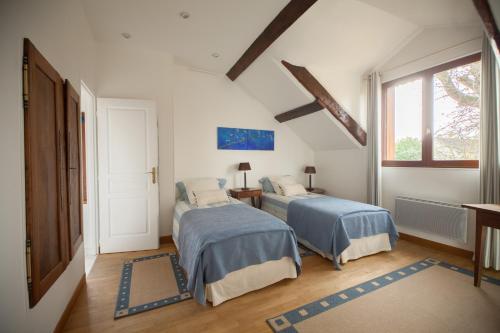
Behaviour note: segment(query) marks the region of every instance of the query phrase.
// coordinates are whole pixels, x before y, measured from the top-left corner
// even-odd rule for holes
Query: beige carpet
[[[473,279],[469,272],[453,266],[428,259],[357,286],[296,309],[267,321],[275,332],[405,332],[500,332],[500,281],[488,278],[482,284],[480,289],[473,286]]]
[[[132,259],[125,262],[123,267],[121,280],[117,298],[117,303],[115,313],[115,318],[118,318],[146,311],[175,303],[192,297],[186,288],[186,281],[182,269],[178,264],[176,254],[172,253],[165,253],[157,255]]]

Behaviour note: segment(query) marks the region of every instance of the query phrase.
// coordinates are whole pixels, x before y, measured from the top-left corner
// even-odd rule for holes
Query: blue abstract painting
[[[219,150],[259,150],[274,151],[274,131],[264,130],[245,129],[235,128],[217,127],[217,146]]]

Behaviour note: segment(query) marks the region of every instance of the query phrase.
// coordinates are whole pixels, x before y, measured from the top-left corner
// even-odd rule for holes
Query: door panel
[[[154,102],[141,100],[98,99],[98,143],[99,165],[99,191],[100,243],[101,253],[131,251],[158,248],[158,182],[153,182],[152,169],[157,167],[158,156],[157,147],[157,132],[156,111]]]
[[[73,258],[80,245],[83,241],[82,212],[81,187],[81,169],[80,146],[80,99],[78,94],[67,79],[65,82],[65,102],[66,136],[67,147],[66,151],[67,157],[67,171],[68,193],[68,218],[70,258]]]
[[[63,272],[68,263],[67,232],[66,170],[65,149],[63,82],[60,76],[28,39],[24,39],[23,83],[25,158],[26,214],[26,234],[29,247],[27,258],[28,284],[30,299],[30,307],[34,306]]]
[[[147,165],[148,152],[145,148],[147,145],[147,109],[127,109],[110,107],[108,110],[108,116],[109,160],[109,169],[112,174],[123,173],[140,175],[141,178],[146,178],[143,173]]]
[[[113,236],[133,235],[148,234],[148,208],[147,199],[140,197],[132,197],[130,198],[116,198],[109,201],[110,221],[119,221],[119,223],[110,223],[110,235]]]

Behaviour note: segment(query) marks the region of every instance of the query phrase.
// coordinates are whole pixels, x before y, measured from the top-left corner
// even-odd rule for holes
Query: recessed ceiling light
[[[215,52],[216,53],[212,53],[211,55],[213,58],[217,58],[220,57],[220,54]]]
[[[186,11],[183,11],[179,13],[180,17],[184,19],[188,19],[190,17],[190,13]]]
[[[121,36],[126,39],[130,39],[131,38],[131,34],[126,32],[122,32],[124,33],[121,33]]]

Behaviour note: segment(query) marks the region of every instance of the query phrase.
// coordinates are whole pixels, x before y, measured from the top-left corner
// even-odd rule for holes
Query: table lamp
[[[314,166],[306,166],[305,169],[305,174],[309,174],[309,188],[306,189],[309,191],[315,190],[312,187],[312,174],[316,174],[316,170]]]
[[[249,162],[243,162],[239,164],[238,170],[240,171],[244,171],[244,188],[243,186],[242,190],[248,190],[247,186],[246,175],[246,171],[251,170],[251,168]]]

